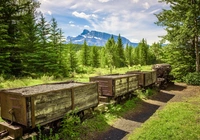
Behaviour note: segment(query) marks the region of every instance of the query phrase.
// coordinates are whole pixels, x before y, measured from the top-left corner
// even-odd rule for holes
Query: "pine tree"
[[[126,47],[124,52],[126,61],[125,61],[127,66],[132,66],[133,64],[133,47],[128,45],[127,43],[126,46]]]
[[[4,68],[2,68],[7,70],[7,73],[11,74],[15,76],[21,76],[23,72],[24,68],[25,65],[23,64],[25,59],[24,60],[25,47],[23,43],[20,42],[23,40],[24,36],[28,34],[26,30],[24,29],[22,30],[23,23],[25,23],[26,19],[30,12],[30,8],[36,7],[35,6],[36,2],[32,0],[23,0],[19,1],[9,0],[1,0],[0,3],[0,17],[1,33],[1,48],[2,58],[6,58],[6,59],[5,63],[3,61],[2,64],[4,64]]]
[[[58,43],[59,29],[57,24],[57,20],[56,22],[55,18],[52,18],[51,23],[52,21],[50,29],[50,34],[49,41],[50,39],[50,44],[55,52],[56,52],[57,55],[59,51],[59,41]]]
[[[89,48],[87,44],[86,40],[84,40],[84,44],[82,45],[81,52],[81,64],[84,66],[89,66],[89,60],[90,62],[89,57]]]
[[[42,13],[39,20],[37,27],[38,25],[38,30],[39,44],[37,49],[38,57],[39,55],[37,66],[38,72],[41,72],[41,74],[47,74],[52,75],[58,70],[57,63],[56,52],[55,52],[53,47],[51,46],[49,41],[50,29],[50,25],[45,19]]]
[[[97,47],[96,46],[92,46],[90,54],[91,59],[90,57],[90,64],[91,66],[96,68],[99,67],[99,52]]]
[[[195,55],[194,51],[195,51],[193,47],[188,47],[184,46],[180,47],[182,48],[174,46],[171,44],[164,47],[163,48],[163,52],[161,60],[172,65],[172,73],[175,78],[181,80],[183,80],[185,74],[186,76],[188,72],[191,72],[195,70],[195,65],[190,65],[195,63]]]
[[[8,43],[8,44],[3,45],[3,49],[4,57],[6,57],[9,61],[9,65],[5,66],[10,69],[10,74],[17,76],[20,75],[22,69],[21,68],[21,60],[20,56],[21,52],[21,49],[19,45],[17,45],[17,41],[19,40],[20,32],[18,32],[18,24],[22,17],[22,14],[20,14],[20,10],[23,10],[23,5],[16,1],[11,0],[5,1],[7,0],[2,0],[0,1],[1,13],[1,24],[4,29],[6,29],[6,31],[4,30],[5,35],[4,33],[3,37],[4,41]]]
[[[59,70],[57,70],[62,72],[60,73],[64,76],[67,76],[68,74],[67,70],[68,71],[67,61],[68,61],[65,54],[67,53],[67,50],[65,45],[63,44],[67,41],[66,40],[63,34],[64,34],[62,31],[62,29],[59,29],[58,38],[58,55],[57,53],[58,60],[58,64]]]
[[[26,9],[26,12],[24,12],[24,15],[22,19],[19,23],[19,30],[21,33],[20,40],[19,38],[18,44],[23,48],[21,56],[23,66],[22,75],[26,76],[27,75],[31,76],[36,75],[37,71],[35,64],[36,64],[38,60],[37,51],[38,39],[37,34],[36,17],[36,8],[40,7],[38,2],[31,2],[30,0],[30,2]]]
[[[68,50],[67,48],[68,52],[67,59],[69,70],[72,72],[76,71],[78,66],[78,62],[75,50],[74,46],[71,41],[70,42],[67,46]]]
[[[118,56],[116,62],[117,62],[116,65],[118,67],[124,67],[125,65],[125,61],[124,50],[122,40],[120,35],[119,33],[118,40],[116,45],[116,49],[117,53],[116,56]]]
[[[10,71],[11,64],[9,58],[10,57],[9,48],[8,38],[9,38],[7,31],[8,29],[8,25],[6,25],[4,20],[3,19],[3,6],[1,2],[0,3],[0,75],[3,74],[9,73]]]
[[[115,63],[117,59],[116,58],[117,54],[116,56],[116,47],[115,42],[113,37],[112,35],[110,39],[108,39],[107,43],[106,41],[105,50],[105,63],[110,69],[110,73],[112,73],[112,69],[115,67]]]
[[[147,65],[148,63],[148,47],[147,43],[145,39],[141,39],[143,40],[138,44],[139,50],[139,61],[141,65]]]
[[[196,70],[198,73],[200,69],[199,64],[199,50],[200,22],[200,0],[188,0],[190,1],[182,0],[161,0],[161,2],[164,2],[170,4],[170,9],[164,10],[155,16],[159,19],[156,23],[157,25],[166,27],[167,34],[163,37],[164,40],[168,40],[172,45],[177,47],[180,48],[180,52],[182,48],[182,46],[188,47],[192,47],[195,49],[196,59]],[[193,65],[195,64],[191,64],[189,65]]]
[[[136,65],[140,64],[140,58],[139,51],[139,47],[137,47],[139,46],[135,47],[133,55],[133,61],[135,62],[132,62]]]
[[[163,54],[162,53],[162,48],[161,43],[156,43],[154,42],[150,47],[149,49],[150,53],[150,58],[149,58],[151,62],[151,64],[161,63],[161,59]]]
[[[106,52],[105,47],[101,47],[103,48],[100,50],[100,67],[105,68],[106,66]]]

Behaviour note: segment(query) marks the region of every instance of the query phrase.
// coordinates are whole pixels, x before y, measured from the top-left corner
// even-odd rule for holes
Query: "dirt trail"
[[[199,93],[200,93],[200,86],[188,86],[185,84],[179,83],[175,83],[177,84],[171,85],[165,90],[162,90],[157,94],[151,97],[151,99],[143,100],[138,104],[137,108],[134,109],[134,111],[128,113],[124,116],[119,119],[111,126],[109,130],[99,135],[95,138],[92,140],[127,140],[130,133],[132,133],[135,129],[139,127],[155,113],[158,109],[162,109],[168,102],[178,102],[184,99],[189,97],[194,96]]]

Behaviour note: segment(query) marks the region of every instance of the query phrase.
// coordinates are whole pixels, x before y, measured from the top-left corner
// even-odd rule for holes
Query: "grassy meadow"
[[[14,88],[19,87],[30,86],[45,83],[57,82],[64,81],[72,80],[80,82],[89,82],[89,77],[93,76],[109,74],[119,73],[123,74],[127,72],[127,71],[136,70],[151,70],[152,65],[146,66],[142,66],[138,65],[138,66],[129,67],[119,68],[114,69],[113,68],[112,73],[109,68],[101,69],[103,68],[93,68],[89,67],[85,68],[86,73],[79,74],[74,72],[70,74],[71,75],[67,78],[63,78],[57,79],[53,76],[48,76],[44,75],[39,78],[23,77],[25,78],[16,78],[14,77],[10,79],[4,79],[1,75],[0,78],[0,89],[3,88]]]

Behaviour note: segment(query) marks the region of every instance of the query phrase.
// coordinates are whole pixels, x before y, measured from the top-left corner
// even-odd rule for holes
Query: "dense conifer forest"
[[[163,36],[163,40],[149,45],[147,40],[142,38],[137,47],[129,46],[128,44],[124,46],[119,33],[117,42],[111,37],[104,46],[88,46],[86,39],[83,45],[68,43],[66,45],[64,34],[61,28],[59,28],[56,19],[52,17],[51,21],[47,21],[42,13],[37,10],[41,4],[34,0],[23,0],[19,1],[13,0],[1,0],[0,5],[0,75],[5,78],[16,77],[39,77],[43,75],[52,75],[56,77],[67,77],[72,73],[85,73],[83,67],[87,69],[87,67],[100,68],[109,68],[112,73],[112,69],[124,67],[130,67],[136,65],[151,65],[157,63],[167,63],[171,64],[173,68],[172,72],[177,79],[184,80],[185,76],[191,73],[196,72],[198,76],[199,68],[199,49],[200,45],[199,41],[200,29],[200,1],[198,0],[185,1],[181,0],[176,1],[166,0],[161,0],[162,2],[166,2],[171,5],[171,9],[163,11],[156,15],[158,21],[155,23],[159,26],[163,26],[167,30],[167,35]],[[167,45],[163,45],[164,41],[168,41]]]

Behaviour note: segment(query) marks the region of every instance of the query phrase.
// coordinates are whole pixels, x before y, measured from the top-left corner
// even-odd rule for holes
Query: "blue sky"
[[[48,22],[53,16],[57,22],[59,27],[63,30],[65,37],[70,36],[76,36],[82,33],[83,29],[94,30],[108,33],[116,35],[120,35],[128,39],[133,42],[138,42],[142,40],[142,37],[146,39],[148,44],[152,44],[153,42],[157,42],[161,39],[157,36],[165,35],[166,33],[163,27],[159,27],[153,23],[157,21],[155,14],[160,12],[164,9],[169,7],[164,3],[159,3],[158,0],[38,0],[41,4],[39,9],[44,15]]]

